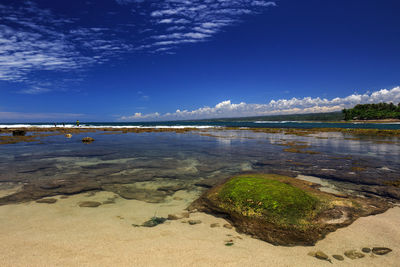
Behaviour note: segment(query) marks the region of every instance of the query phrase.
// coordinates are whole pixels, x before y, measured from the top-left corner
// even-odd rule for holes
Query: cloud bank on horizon
[[[349,108],[358,104],[377,103],[383,102],[390,103],[400,103],[400,86],[390,89],[383,89],[370,93],[359,94],[355,93],[346,97],[341,98],[339,97],[332,99],[305,97],[301,99],[296,98],[286,99],[272,100],[268,103],[264,104],[252,104],[243,102],[236,104],[228,100],[219,103],[213,107],[208,106],[193,110],[177,110],[173,113],[169,113],[161,114],[157,112],[148,114],[136,113],[129,116],[123,116],[118,119],[121,121],[137,121],[172,120],[198,119],[215,118],[244,117],[253,116],[274,115],[330,112],[339,111],[345,108]]]

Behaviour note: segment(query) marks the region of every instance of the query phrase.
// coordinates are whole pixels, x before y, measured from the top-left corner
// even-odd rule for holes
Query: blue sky
[[[254,0],[168,0],[162,1],[140,0],[63,1],[37,0],[26,1],[2,0],[0,4],[0,122],[59,121],[129,121],[183,119],[335,111],[355,104],[385,101],[400,102],[400,21],[398,17],[400,2],[395,0],[339,0],[335,1],[301,0],[258,1]]]

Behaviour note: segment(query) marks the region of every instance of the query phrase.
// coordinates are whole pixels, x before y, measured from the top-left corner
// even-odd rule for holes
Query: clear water
[[[11,184],[36,185],[50,184],[56,181],[68,182],[78,184],[93,182],[100,184],[105,188],[117,185],[130,185],[140,182],[149,182],[179,185],[184,190],[199,190],[210,182],[222,180],[236,174],[247,172],[266,172],[287,174],[294,177],[301,174],[315,176],[330,180],[345,189],[359,189],[360,185],[380,185],[386,181],[400,179],[400,140],[396,138],[386,138],[370,136],[358,137],[341,133],[321,133],[310,136],[302,136],[253,132],[248,130],[240,130],[218,131],[210,129],[205,132],[174,133],[176,132],[148,133],[105,134],[101,132],[76,134],[69,140],[62,135],[47,137],[36,143],[20,143],[0,146],[0,189]],[[316,152],[319,154],[309,154],[285,152],[288,147],[281,145],[293,141],[310,146],[303,150]],[[92,136],[96,140],[90,144],[82,144],[81,139],[86,136]],[[160,195],[151,195],[144,201],[152,201]],[[138,192],[136,187],[133,193]]]

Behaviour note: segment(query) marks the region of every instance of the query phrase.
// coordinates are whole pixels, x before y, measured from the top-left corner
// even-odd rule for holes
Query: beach
[[[398,162],[398,130],[389,130],[358,132],[334,131],[334,129],[280,129],[276,128],[242,129],[200,128],[125,129],[74,129],[69,132],[47,129],[40,131],[29,129],[25,137],[11,136],[10,129],[5,129],[4,138],[16,138],[1,146],[3,152],[0,156],[0,237],[0,266],[260,266],[327,266],[328,262],[308,255],[320,251],[328,255],[335,266],[396,266],[400,255],[400,235],[397,229],[400,218],[400,208],[396,206],[381,214],[359,218],[349,226],[337,229],[312,246],[276,246],[223,226],[232,222],[201,212],[191,212],[189,218],[171,219],[154,227],[140,226],[153,217],[168,218],[170,214],[180,214],[212,186],[230,177],[244,173],[275,173],[313,183],[322,191],[381,199],[396,203],[400,196],[397,182],[400,169]],[[394,251],[381,256],[366,252],[364,258],[353,260],[343,255],[348,250],[359,250],[366,248],[387,247]],[[88,144],[82,143],[84,137],[93,137],[94,141]],[[335,254],[344,256],[344,261],[333,259]],[[89,201],[97,207],[80,207]],[[35,202],[50,199],[50,204]],[[190,219],[197,223],[189,224]]]
[[[94,195],[81,194],[58,200],[55,204],[28,203],[0,206],[0,235],[2,240],[0,244],[0,266],[180,266],[329,266],[329,262],[319,260],[306,254],[314,251],[321,250],[330,256],[334,254],[343,255],[344,251],[352,249],[360,250],[364,247],[384,246],[393,249],[391,253],[381,256],[377,256],[370,253],[361,259],[352,260],[346,257],[342,262],[332,259],[334,266],[397,266],[400,255],[400,233],[397,228],[400,220],[400,207],[395,207],[382,214],[360,218],[348,227],[339,229],[320,241],[315,246],[305,247],[301,246],[293,247],[275,246],[221,226],[227,223],[224,219],[198,212],[190,214],[190,219],[201,220],[200,224],[192,225],[181,222],[188,219],[172,220],[151,228],[132,226],[132,223],[139,223],[153,214],[156,209],[158,216],[165,216],[170,212],[184,211],[185,201],[171,201],[165,206],[133,200],[118,199],[116,204],[105,205],[95,208],[81,208],[76,204],[81,201],[90,199],[100,201],[112,196],[110,192],[99,192]],[[211,223],[219,223],[220,227],[210,228]],[[181,191],[177,196],[191,198]],[[234,246],[225,246],[225,242],[231,240]]]

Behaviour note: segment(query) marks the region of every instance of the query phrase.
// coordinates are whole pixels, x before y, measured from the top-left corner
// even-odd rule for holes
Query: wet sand
[[[182,211],[195,196],[183,191],[179,191],[163,204],[152,204],[135,200],[117,199],[115,204],[105,204],[95,208],[80,208],[77,204],[81,201],[103,201],[115,195],[113,193],[99,192],[94,195],[88,194],[81,194],[58,200],[55,204],[41,204],[33,202],[0,206],[0,266],[331,266],[328,262],[318,260],[306,254],[312,251],[321,250],[329,255],[341,254],[350,249],[360,250],[364,247],[383,246],[390,247],[394,251],[384,256],[375,256],[367,255],[364,259],[352,260],[347,258],[342,262],[333,259],[333,264],[339,266],[397,266],[400,259],[400,232],[397,227],[400,220],[400,208],[396,207],[382,214],[359,219],[349,227],[337,230],[313,247],[285,247],[273,246],[269,244],[238,233],[234,230],[221,227],[211,228],[210,223],[218,223],[222,226],[227,221],[202,213],[193,213],[189,218],[201,220],[202,224],[190,225],[179,220],[168,222],[153,228],[135,227],[131,224],[140,224],[154,215],[163,216]],[[234,245],[230,247],[225,246],[225,241],[233,240]]]

